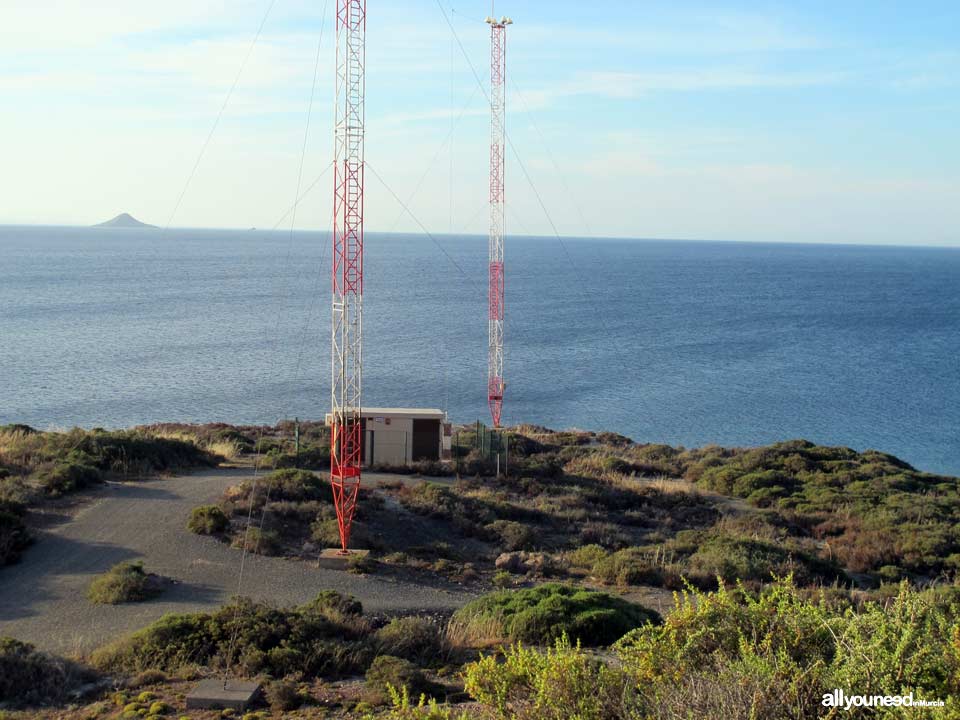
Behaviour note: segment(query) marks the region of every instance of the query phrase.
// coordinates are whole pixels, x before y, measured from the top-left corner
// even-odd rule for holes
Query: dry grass
[[[230,462],[234,462],[238,460],[242,454],[242,450],[239,443],[232,441],[220,441],[207,444],[205,450],[221,457],[226,461]]]
[[[242,454],[242,449],[239,442],[231,440],[213,440],[203,441],[197,434],[182,430],[164,429],[160,430],[150,430],[150,436],[160,439],[172,440],[189,443],[220,457],[229,462],[236,462]]]
[[[654,479],[647,484],[662,494],[676,494],[701,495],[700,491],[691,483],[685,480],[662,476]]]
[[[482,648],[499,646],[503,644],[503,620],[499,617],[490,616],[485,618],[459,619],[455,617],[448,622],[445,632],[444,639],[448,647],[459,650]]]
[[[163,430],[150,430],[149,436],[159,439],[172,440],[191,443],[199,446],[199,444],[197,436],[183,431]]]
[[[5,429],[0,431],[0,464],[24,467],[33,467],[42,461],[43,438],[39,433],[32,433],[18,429]]]

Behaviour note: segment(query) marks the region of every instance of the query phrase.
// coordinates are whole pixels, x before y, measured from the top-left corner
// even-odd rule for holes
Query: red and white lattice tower
[[[364,177],[364,124],[366,0],[337,0],[334,186],[334,221],[332,239],[332,307],[331,482],[338,521],[342,551],[346,553],[360,485],[362,436],[361,423],[363,257]]]
[[[488,315],[488,402],[494,427],[500,426],[505,385],[503,376],[504,330],[504,173],[505,147],[505,29],[512,21],[505,17],[498,20],[489,16],[485,21],[491,25],[491,91],[490,96],[491,114],[490,179],[489,191],[490,213]]]

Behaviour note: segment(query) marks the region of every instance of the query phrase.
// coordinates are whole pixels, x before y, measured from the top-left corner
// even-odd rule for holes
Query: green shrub
[[[781,510],[797,527],[791,534],[803,536],[805,528],[813,528],[816,537],[831,539],[823,554],[852,572],[879,575],[882,566],[898,566],[908,573],[931,577],[951,570],[944,560],[960,550],[960,535],[954,530],[960,522],[960,486],[957,479],[923,473],[891,455],[869,450],[860,454],[848,448],[818,446],[807,441],[797,440],[744,450],[703,449],[684,453],[686,477],[711,490],[744,498],[754,506]]]
[[[894,707],[860,708],[838,712],[823,708],[822,698],[836,687],[851,693],[894,695],[912,694],[917,698],[945,700],[944,717],[953,717],[960,690],[960,612],[955,591],[915,591],[904,582],[886,603],[867,603],[859,610],[829,602],[826,593],[803,593],[785,578],[755,594],[741,587],[706,593],[691,591],[681,594],[662,625],[646,624],[630,632],[615,645],[616,661],[611,662],[587,654],[563,638],[545,652],[517,644],[504,651],[504,657],[486,656],[464,668],[465,690],[482,705],[478,716],[509,720],[614,719],[675,720],[679,718],[732,718],[736,720],[801,720],[818,717],[882,718],[886,720],[923,715]]]
[[[376,567],[376,562],[367,553],[361,554],[356,553],[348,556],[346,562],[346,571],[353,574],[367,574],[374,571]]]
[[[414,703],[408,690],[405,688],[400,691],[394,690],[390,692],[390,709],[384,714],[377,714],[376,719],[381,720],[477,720],[473,714],[465,712],[456,712],[448,705],[438,703],[436,699],[422,695]],[[363,720],[373,720],[374,715],[364,715]]]
[[[341,548],[341,543],[339,525],[337,518],[322,520],[318,520],[311,525],[311,539],[320,546],[326,548]]]
[[[320,615],[341,623],[348,619],[354,620],[363,615],[362,603],[351,595],[345,595],[333,590],[320,591],[314,599],[298,608],[299,612],[307,614]]]
[[[131,690],[150,685],[156,685],[167,682],[169,678],[166,673],[156,670],[147,670],[136,675],[128,680],[124,685]]]
[[[114,566],[107,572],[95,578],[88,587],[87,596],[90,601],[99,604],[117,604],[144,601],[159,594],[160,588],[156,579],[145,572],[142,562],[123,562]]]
[[[376,632],[374,639],[381,653],[402,658],[424,666],[437,661],[444,649],[440,630],[435,623],[425,618],[416,617],[394,618]]]
[[[251,526],[246,529],[238,531],[231,543],[233,547],[253,553],[269,556],[277,555],[282,547],[279,536],[275,531],[262,529]]]
[[[484,644],[520,641],[540,645],[548,644],[565,634],[586,644],[595,645],[609,644],[636,627],[660,620],[656,613],[640,606],[603,593],[556,584],[546,584],[533,588],[497,591],[470,602],[452,616],[448,630],[450,637],[458,644]]]
[[[32,476],[37,485],[48,495],[55,497],[77,490],[83,489],[101,481],[101,474],[97,468],[87,464],[76,462],[57,462],[57,463],[39,468]]]
[[[583,569],[592,569],[599,562],[608,556],[608,551],[599,545],[595,544],[588,544],[580,547],[567,553],[565,557],[570,566]]]
[[[192,510],[187,525],[187,529],[196,534],[212,535],[224,533],[230,526],[230,521],[222,510],[217,505],[206,505],[197,507]]]
[[[410,694],[416,697],[426,693],[430,693],[433,689],[433,684],[428,681],[421,670],[413,663],[404,659],[387,655],[381,655],[375,659],[367,671],[365,684],[366,690],[365,695],[369,702],[378,703],[387,702],[390,696],[390,688],[399,691],[404,689]]]
[[[45,432],[23,433],[5,436],[5,456],[27,471],[35,470],[46,463],[65,463],[91,466],[100,471],[128,475],[142,475],[216,463],[216,458],[193,442],[179,438],[159,437],[145,429],[115,431],[74,429],[66,432]]]
[[[497,520],[485,526],[487,530],[497,537],[500,548],[506,551],[529,550],[534,543],[534,531],[527,525],[509,520]]]
[[[137,673],[149,669],[176,672],[185,667],[230,663],[232,671],[254,675],[265,673],[277,678],[300,672],[307,677],[344,675],[362,672],[373,657],[370,625],[362,615],[348,612],[356,602],[327,591],[313,602],[299,608],[280,609],[266,604],[240,600],[211,613],[167,615],[147,627],[97,650],[90,656],[94,666],[110,673]]]
[[[592,568],[592,574],[602,582],[613,585],[660,585],[663,581],[663,574],[660,569],[654,565],[649,552],[638,548],[626,548],[599,559]]]
[[[341,548],[341,543],[338,522],[336,518],[323,518],[325,514],[332,511],[332,504],[322,506],[320,510],[321,515],[310,525],[310,540],[324,548]],[[366,523],[355,519],[351,528],[349,543],[351,549],[365,549],[373,551],[383,550],[383,543],[369,531],[369,527]],[[367,505],[371,505],[377,501],[373,500]],[[363,503],[364,497],[359,501]]]
[[[259,508],[269,499],[273,501],[291,501],[326,500],[331,498],[330,486],[317,475],[305,470],[288,468],[276,470],[264,477],[259,478],[256,482],[246,481],[240,485],[237,495],[242,500],[253,503],[254,507]]]
[[[275,711],[289,711],[298,708],[303,702],[303,698],[298,691],[297,687],[293,682],[279,680],[268,683],[265,689],[265,698],[271,709]]]
[[[9,638],[0,637],[0,705],[7,704],[15,706],[61,702],[70,692],[83,683],[95,678],[91,671],[73,662],[37,651],[34,646]]]
[[[519,720],[613,720],[630,717],[632,695],[629,680],[625,673],[595,660],[577,646],[572,646],[566,637],[562,637],[544,651],[527,648],[518,643],[506,650],[502,663],[493,656],[485,656],[464,668],[465,689],[475,699],[492,710],[501,718],[515,718]]]
[[[732,582],[737,580],[766,581],[775,575],[782,577],[792,573],[800,583],[807,584],[818,579],[831,582],[842,574],[833,566],[798,550],[793,550],[784,543],[726,534],[721,532],[709,531],[695,535],[699,540],[699,545],[693,554],[685,561],[685,572],[703,586],[712,586],[717,577]]]
[[[661,626],[646,625],[626,635],[616,646],[621,665],[639,690],[641,717],[671,718],[666,709],[681,707],[699,717],[816,718],[824,711],[820,699],[834,688],[865,694],[904,694],[912,691],[918,697],[947,699],[948,706],[960,691],[960,627],[957,604],[947,604],[935,593],[913,591],[905,583],[896,597],[885,605],[869,603],[858,612],[826,602],[825,595],[805,596],[786,578],[754,594],[742,588],[731,590],[723,586],[713,593],[688,592],[677,598],[676,606]],[[853,710],[844,717],[903,717],[896,711]]]
[[[30,544],[32,540],[24,521],[25,510],[21,504],[0,501],[0,567],[16,562],[20,557],[22,553]]]
[[[578,540],[582,545],[598,545],[608,549],[619,549],[629,545],[630,537],[619,525],[611,522],[593,521],[588,521],[581,526]]]

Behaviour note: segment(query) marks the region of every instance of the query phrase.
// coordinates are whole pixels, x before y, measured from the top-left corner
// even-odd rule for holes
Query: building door
[[[439,460],[440,440],[440,421],[436,419],[413,419],[412,461],[425,460]]]

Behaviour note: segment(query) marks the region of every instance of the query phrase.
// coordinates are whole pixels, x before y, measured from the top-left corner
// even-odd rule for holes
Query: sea
[[[792,439],[890,452],[926,471],[960,475],[960,249],[911,247],[568,238],[507,237],[504,423],[615,431],[643,441],[686,446],[750,446]],[[330,239],[328,233],[4,226],[0,228],[0,423],[25,423],[38,428],[123,427],[160,421],[270,423],[286,418],[321,419],[330,406]],[[366,406],[445,408],[453,422],[490,421],[486,403],[486,237],[366,234],[363,330],[363,398]]]

